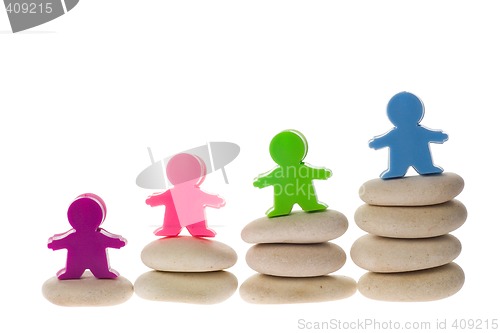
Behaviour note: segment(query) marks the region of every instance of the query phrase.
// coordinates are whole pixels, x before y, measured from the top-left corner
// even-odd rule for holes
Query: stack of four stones
[[[372,299],[390,301],[427,301],[440,299],[453,295],[461,289],[465,278],[463,270],[453,261],[459,256],[462,247],[460,241],[449,233],[461,227],[467,218],[467,211],[464,205],[455,198],[463,191],[464,181],[459,175],[452,173],[443,173],[438,175],[414,176],[388,180],[374,179],[367,182],[360,188],[360,197],[365,203],[355,212],[355,222],[363,230],[368,233],[355,241],[351,249],[351,257],[355,264],[369,271],[358,280],[358,289],[365,296]]]
[[[259,273],[246,280],[240,288],[240,295],[246,301],[252,303],[265,303],[269,304],[298,303],[328,301],[345,298],[354,294],[356,290],[356,282],[349,277],[328,275],[342,268],[346,261],[346,255],[343,249],[330,241],[342,236],[348,228],[347,218],[341,213],[334,210],[326,210],[312,213],[302,212],[293,212],[289,215],[270,218],[266,217],[260,218],[246,225],[241,234],[243,241],[254,245],[247,251],[246,260],[249,267]]]

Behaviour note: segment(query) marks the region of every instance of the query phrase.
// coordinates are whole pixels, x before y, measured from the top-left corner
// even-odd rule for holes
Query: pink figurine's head
[[[76,231],[95,231],[101,224],[104,220],[106,215],[106,207],[104,201],[97,195],[91,193],[87,193],[79,196],[74,200],[68,209],[67,216],[70,224]]]
[[[206,175],[206,167],[204,161],[200,158],[194,155],[189,154],[185,153],[181,153],[172,157],[168,162],[166,168],[166,172],[168,180],[175,186],[179,184],[188,183],[195,186],[199,185],[203,182]]]

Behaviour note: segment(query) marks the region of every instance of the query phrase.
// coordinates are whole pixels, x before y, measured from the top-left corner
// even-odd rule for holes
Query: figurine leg
[[[312,183],[307,186],[307,190],[300,193],[300,194],[297,198],[297,202],[300,207],[305,211],[308,212],[324,210],[328,207],[325,203],[318,202],[315,190],[312,184]]]
[[[77,279],[81,278],[81,277],[85,271],[85,267],[74,267],[74,266],[69,268],[64,268],[57,272],[57,278],[60,280],[74,279]]]
[[[192,236],[197,237],[213,237],[217,234],[212,230],[206,227],[206,221],[202,221],[197,223],[196,223],[186,226],[186,227]]]
[[[117,277],[118,277],[118,273],[115,271],[109,268],[109,265],[105,251],[103,254],[98,257],[94,259],[94,261],[89,269],[96,278],[101,279],[113,279]]]
[[[169,220],[165,220],[163,226],[159,228],[154,231],[155,235],[159,236],[174,237],[178,236],[182,229],[182,227],[177,219],[167,219]]]
[[[275,196],[274,201],[274,207],[271,207],[265,214],[269,217],[274,217],[288,215],[292,211],[294,203],[296,203],[294,201],[290,200],[286,197],[280,196]]]
[[[113,279],[118,277],[119,275],[117,272],[112,269],[107,269],[102,268],[100,269],[90,269],[94,276],[99,279]]]
[[[420,171],[421,169],[419,168],[418,170],[415,166],[415,171],[416,169],[418,173],[422,175],[433,174],[439,174],[443,172],[444,171],[442,168],[435,166],[430,167],[423,170],[425,171]]]
[[[291,207],[288,209],[284,209],[281,207],[282,208],[271,207],[266,213],[267,216],[269,217],[273,217],[282,216],[290,214],[292,207]]]
[[[326,204],[318,202],[317,202],[316,199],[308,201],[298,203],[299,205],[304,211],[309,212],[325,210],[328,206]]]
[[[391,163],[389,169],[383,172],[380,176],[383,179],[399,178],[404,176],[406,173],[408,169],[409,165],[405,164],[395,163]]]
[[[414,169],[421,175],[430,174],[438,174],[443,172],[443,169],[437,166],[433,165],[432,161],[429,156],[429,158],[424,160],[419,161],[413,165]]]
[[[166,228],[165,227],[161,227],[155,230],[154,233],[155,235],[159,236],[174,237],[178,236],[181,231],[182,228],[180,227],[181,226],[177,227],[170,226]]]

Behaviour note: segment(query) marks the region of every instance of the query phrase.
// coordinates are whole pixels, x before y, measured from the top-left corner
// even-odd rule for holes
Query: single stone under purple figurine
[[[120,248],[126,245],[126,240],[120,236],[112,234],[101,228],[100,227],[106,216],[106,207],[104,201],[98,196],[94,194],[88,193],[79,196],[73,201],[68,210],[67,216],[70,224],[73,228],[64,233],[55,235],[48,240],[48,248],[54,250],[67,249],[67,256],[66,267],[60,270],[57,274],[58,280],[79,279],[88,268],[97,279],[112,279],[117,278],[119,274],[114,270],[110,268],[107,255],[107,248]]]

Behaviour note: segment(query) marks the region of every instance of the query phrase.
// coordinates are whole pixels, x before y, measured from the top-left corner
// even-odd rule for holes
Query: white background
[[[73,10],[61,18],[22,33],[12,35],[6,13],[0,9],[0,196],[1,253],[0,300],[3,311],[0,330],[11,332],[33,327],[40,331],[130,331],[154,329],[200,331],[298,331],[298,320],[318,321],[371,319],[404,322],[447,320],[449,332],[453,319],[500,319],[498,279],[497,156],[500,66],[498,5],[493,1],[164,1],[82,0]],[[212,141],[231,141],[241,146],[241,154],[226,169],[230,184],[225,184],[220,171],[209,175],[202,188],[226,198],[227,206],[219,210],[207,209],[209,223],[218,233],[216,239],[234,247],[240,259],[230,270],[241,283],[254,273],[243,260],[249,245],[240,240],[240,230],[249,222],[263,215],[272,203],[272,189],[254,189],[252,179],[275,166],[267,151],[270,138],[287,127],[300,130],[309,141],[308,163],[333,169],[330,180],[315,182],[319,199],[347,216],[351,225],[345,235],[335,241],[348,253],[352,242],[363,234],[352,219],[356,208],[362,203],[356,192],[364,181],[377,177],[387,166],[387,152],[368,149],[367,140],[392,128],[385,114],[386,103],[395,93],[405,90],[417,94],[427,106],[423,125],[448,132],[450,139],[445,144],[431,146],[435,163],[465,178],[465,190],[458,198],[468,207],[469,217],[463,227],[453,233],[462,241],[463,251],[456,261],[465,271],[467,281],[461,291],[449,299],[425,303],[387,303],[366,299],[359,293],[345,300],[325,303],[271,306],[247,304],[236,292],[227,302],[211,306],[150,302],[134,295],[126,304],[106,308],[61,308],[50,303],[41,295],[41,285],[64,265],[65,251],[52,252],[45,246],[49,236],[68,230],[66,208],[77,195],[91,191],[103,197],[109,209],[103,228],[128,238],[126,248],[109,251],[111,266],[132,282],[149,269],[140,262],[141,248],[156,238],[152,232],[161,222],[162,208],[152,209],[143,202],[151,192],[135,186],[135,176],[149,164],[148,145],[158,159]],[[338,273],[358,279],[364,272],[349,260]]]

